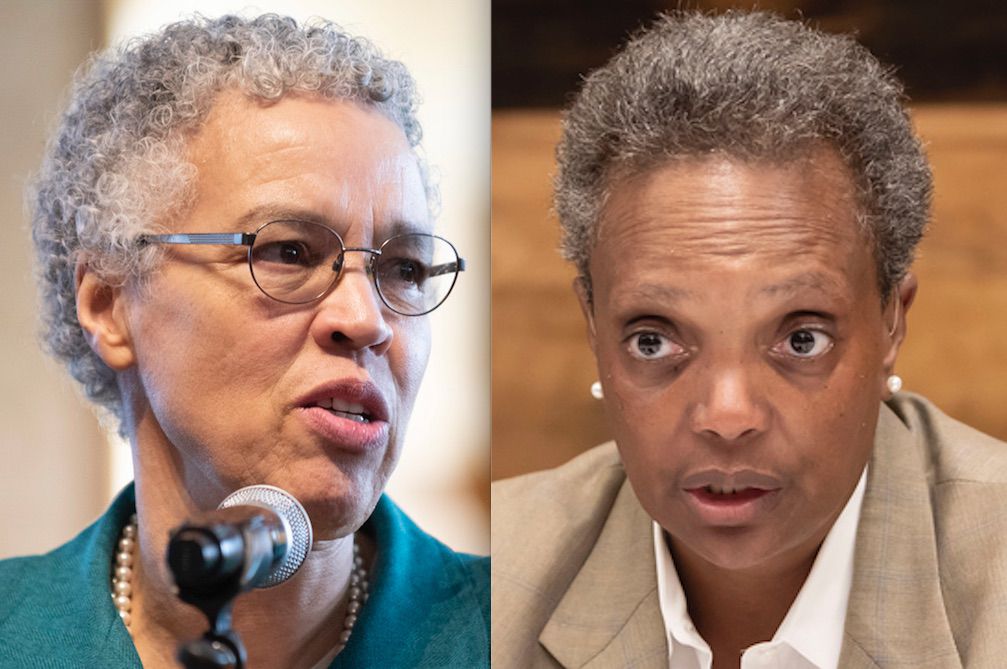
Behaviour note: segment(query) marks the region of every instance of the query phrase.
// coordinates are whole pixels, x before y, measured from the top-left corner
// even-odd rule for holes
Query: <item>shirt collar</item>
[[[837,667],[841,650],[845,617],[852,580],[856,533],[866,485],[866,467],[855,489],[823,542],[807,578],[771,642],[755,645],[787,645],[820,669]],[[688,614],[686,599],[661,527],[654,521],[653,529],[659,601],[669,643],[669,655],[673,654],[676,645],[691,647],[697,655],[701,666],[709,666],[711,652],[708,645],[697,632]]]

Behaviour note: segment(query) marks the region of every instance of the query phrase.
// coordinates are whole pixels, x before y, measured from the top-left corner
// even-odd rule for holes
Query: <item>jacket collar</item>
[[[565,668],[631,666],[637,669],[667,667],[668,657],[664,628],[659,606],[650,518],[640,505],[627,480],[622,486],[595,545],[544,627],[538,640]]]
[[[489,662],[489,595],[488,560],[456,553],[422,531],[386,495],[382,495],[374,511],[361,530],[372,537],[377,549],[372,570],[369,594],[346,648],[337,655],[330,667],[429,667],[482,665]]]
[[[868,474],[867,489],[858,528],[853,580],[845,624],[845,640],[839,665],[845,667],[902,666],[956,668],[961,664],[944,606],[938,568],[937,545],[926,462],[916,437],[890,407],[882,405]]]

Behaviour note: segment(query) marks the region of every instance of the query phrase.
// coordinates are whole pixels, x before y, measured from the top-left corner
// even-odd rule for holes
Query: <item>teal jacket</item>
[[[374,537],[378,550],[372,570],[370,595],[346,648],[337,656],[329,668],[472,668],[489,666],[489,559],[456,553],[419,529],[390,499],[383,495],[362,531]],[[135,648],[110,599],[110,578],[113,548],[123,525],[135,510],[134,489],[129,485],[101,518],[71,541],[46,555],[0,560],[0,667],[54,669],[92,667],[111,669],[142,667]]]

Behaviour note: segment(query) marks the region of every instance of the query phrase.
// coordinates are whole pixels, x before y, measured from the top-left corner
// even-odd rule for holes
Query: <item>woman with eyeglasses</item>
[[[268,484],[289,492],[304,507],[313,527],[314,543],[300,570],[286,583],[241,595],[234,605],[234,628],[244,643],[250,667],[471,667],[488,665],[488,560],[455,553],[419,530],[382,492],[396,462],[430,348],[429,313],[445,302],[465,264],[451,243],[433,233],[431,184],[417,151],[420,137],[413,80],[402,65],[329,23],[302,27],[289,19],[265,15],[251,21],[232,17],[184,21],[100,57],[78,78],[34,187],[33,230],[40,264],[48,343],[95,403],[115,416],[132,447],[135,481],[91,528],[49,555],[0,562],[0,665],[11,666],[173,667],[180,643],[199,636],[208,624],[199,611],[179,601],[165,558],[169,533],[188,518],[215,508],[228,494],[247,485]]]

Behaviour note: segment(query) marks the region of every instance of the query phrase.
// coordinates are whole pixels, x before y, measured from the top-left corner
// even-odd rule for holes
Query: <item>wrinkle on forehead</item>
[[[795,300],[840,305],[850,303],[852,294],[874,285],[875,263],[871,244],[861,229],[854,184],[837,153],[822,150],[792,163],[745,163],[720,156],[691,159],[661,166],[615,183],[602,215],[603,222],[591,260],[591,282],[597,296],[615,309],[658,308],[646,305],[747,305]]]
[[[829,149],[819,149],[791,162],[748,163],[718,155],[675,161],[614,182],[600,218],[597,244],[615,244],[645,255],[653,253],[685,262],[705,256],[739,256],[753,253],[791,255],[868,244],[857,222],[859,212],[853,181],[837,153]]]

